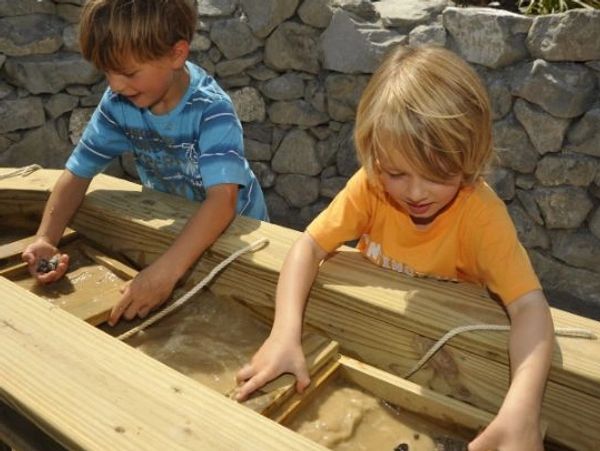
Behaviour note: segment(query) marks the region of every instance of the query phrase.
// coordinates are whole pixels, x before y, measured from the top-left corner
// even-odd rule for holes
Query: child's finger
[[[255,373],[255,371],[253,367],[250,363],[248,363],[245,365],[237,372],[236,377],[236,381],[238,384],[251,378]]]
[[[151,307],[147,305],[142,305],[138,311],[137,316],[142,319],[146,317],[149,313],[151,311]]]
[[[296,375],[296,390],[298,393],[302,393],[310,384],[310,377],[305,367],[302,372],[302,370],[297,372]]]
[[[53,271],[54,275],[54,280],[58,280],[66,274],[68,267],[69,258],[67,254],[62,254],[59,259],[59,262],[55,270]]]
[[[56,279],[55,275],[55,271],[50,271],[52,272],[44,273],[34,272],[34,276],[38,282],[44,284],[48,284],[55,281]]]
[[[129,304],[124,313],[123,312],[123,317],[129,321],[134,319],[138,314],[140,307],[136,301],[132,300]]]
[[[236,395],[235,398],[237,401],[241,401],[245,400],[248,396],[258,389],[266,384],[270,380],[273,378],[265,371],[258,373],[241,386]]]
[[[117,324],[121,317],[125,312],[127,308],[131,302],[131,297],[128,289],[125,289],[123,295],[117,304],[114,305],[111,311],[110,317],[108,322],[111,327]]]
[[[21,256],[21,260],[26,263],[30,266],[32,266],[36,259],[34,254],[33,253],[29,251],[24,251]]]
[[[48,272],[43,272],[37,267],[38,259],[34,257],[33,265],[29,263],[29,270],[39,283],[48,284],[56,281],[63,277],[66,273],[68,268],[69,260],[69,256],[66,254],[58,254],[56,258],[57,258],[56,267]]]
[[[497,448],[496,443],[497,442],[493,434],[489,431],[484,430],[484,431],[468,444],[468,451],[485,451]]]
[[[26,263],[27,263],[29,272],[33,277],[39,280],[37,276],[38,276],[37,267],[38,259],[35,253],[31,251],[26,251],[21,254],[21,260]]]

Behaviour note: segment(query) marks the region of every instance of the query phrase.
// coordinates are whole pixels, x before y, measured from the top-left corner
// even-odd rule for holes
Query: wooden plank
[[[330,362],[330,363],[314,376],[310,384],[302,394],[294,393],[287,402],[275,407],[272,411],[268,413],[268,416],[279,423],[287,425],[290,419],[294,417],[296,413],[318,396],[318,395],[327,382],[336,376],[339,369],[339,361]]]
[[[324,264],[312,291],[306,314],[307,321],[341,343],[342,349],[386,370],[401,374],[410,368],[432,342],[454,327],[476,323],[508,324],[506,315],[481,289],[463,284],[443,283],[405,277],[373,266],[347,247]],[[75,220],[76,229],[122,252],[142,266],[151,262],[167,248],[196,207],[194,203],[144,189],[124,181],[101,176],[95,179]],[[600,430],[593,425],[600,422],[600,342],[558,338],[545,403],[544,412],[550,423],[549,436],[578,449],[600,441]],[[507,334],[495,333],[471,333],[454,338],[426,368],[415,375],[415,381],[488,410],[495,410],[501,403],[508,382]],[[272,309],[274,291],[279,269],[285,255],[298,233],[284,228],[239,217],[205,255],[196,266],[194,276],[199,277],[232,252],[259,238],[266,237],[271,241],[266,249],[242,257],[222,273],[211,287],[218,294],[229,293],[245,302]],[[30,180],[10,179],[0,181],[0,202],[9,197],[9,205],[17,196],[33,203],[32,186],[44,194],[54,182],[55,173],[37,171]],[[600,335],[599,322],[552,309],[556,327],[584,327]],[[242,281],[248,284],[243,291],[238,289]],[[2,188],[14,190],[4,197]],[[559,407],[567,401],[567,410]],[[30,190],[21,194],[20,189]]]
[[[83,254],[98,264],[103,266],[122,279],[127,280],[137,277],[138,271],[116,259],[107,255],[100,250],[85,242],[81,242],[79,248]]]
[[[19,276],[28,272],[28,264],[23,262],[18,263],[3,267],[0,270],[0,276],[7,278],[11,278]]]
[[[323,448],[213,391],[148,357],[9,282],[0,277],[0,372],[2,376],[0,398],[31,419],[49,435],[67,448],[93,450],[117,449],[122,450],[246,449],[250,450],[319,449]]]
[[[406,410],[438,420],[443,423],[452,423],[456,426],[467,428],[476,432],[486,427],[493,420],[493,415],[475,407],[440,394],[416,384],[346,356],[340,356],[340,370],[345,378],[357,384],[380,398],[399,406]]]
[[[33,243],[37,238],[35,235],[28,237],[5,244],[0,246],[0,260],[3,259],[13,257],[21,254],[29,244]],[[73,240],[77,235],[76,231],[68,227],[67,227],[61,238],[59,245],[63,245]]]

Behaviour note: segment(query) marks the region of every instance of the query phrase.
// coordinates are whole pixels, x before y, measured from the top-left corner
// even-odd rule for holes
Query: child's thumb
[[[468,444],[468,451],[484,451],[494,449],[496,449],[496,446],[494,446],[494,434],[489,431],[484,430],[484,431]]]
[[[296,374],[296,390],[298,393],[302,393],[310,384],[310,377],[306,368],[307,367],[302,367]]]

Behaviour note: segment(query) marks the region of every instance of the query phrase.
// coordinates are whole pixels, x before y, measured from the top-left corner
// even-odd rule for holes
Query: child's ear
[[[190,46],[188,42],[184,40],[179,40],[173,45],[171,54],[171,58],[174,68],[182,68],[189,55]]]

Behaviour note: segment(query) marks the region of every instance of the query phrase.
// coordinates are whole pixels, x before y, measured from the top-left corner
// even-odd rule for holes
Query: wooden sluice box
[[[178,299],[232,253],[260,238],[269,238],[269,246],[235,260],[185,306],[123,343],[115,337],[138,323],[122,322],[113,329],[104,324],[120,295],[119,287],[164,252],[197,206],[193,203],[103,175],[95,178],[60,247],[72,256],[69,274],[59,283],[46,287],[33,285],[19,256],[36,229],[49,192],[60,172],[41,170],[24,177],[0,179],[0,401],[0,438],[16,449],[169,449],[410,449],[464,449],[468,441],[491,421],[508,387],[507,335],[475,333],[456,338],[411,378],[412,382],[401,378],[439,337],[454,327],[473,321],[506,324],[506,314],[479,290],[469,286],[418,280],[381,271],[347,247],[323,264],[307,305],[303,344],[313,383],[302,396],[295,394],[293,377],[284,374],[241,405],[229,398],[235,388],[234,374],[262,344],[270,330],[278,271],[298,232],[239,217],[202,257],[172,297]],[[544,401],[543,418],[547,425],[547,449],[593,450],[600,441],[600,370],[598,342],[559,338]],[[553,309],[554,325],[586,328],[600,334],[598,322]]]
[[[468,438],[488,423],[491,415],[350,358],[339,355],[338,344],[314,332],[306,332],[303,338],[303,346],[313,380],[309,389],[301,396],[295,393],[293,376],[285,375],[270,383],[242,404],[326,447],[341,450],[373,449],[430,450],[465,450]],[[127,340],[128,345],[226,397],[235,392],[235,373],[253,354],[267,337],[270,329],[269,321],[233,299],[219,298],[207,290],[197,295],[178,310]],[[13,230],[0,237],[0,275],[4,278],[3,287],[27,297],[25,290],[46,302],[92,325],[98,325],[107,336],[117,336],[141,321],[122,321],[114,328],[105,324],[109,311],[119,298],[121,286],[138,272],[72,230],[65,233],[60,250],[70,255],[69,271],[62,280],[50,285],[37,285],[24,264],[17,261],[22,247],[32,240],[28,237],[16,238]],[[6,434],[4,440],[17,449],[28,440],[47,445],[42,438],[45,423],[60,422],[61,411],[50,411],[37,418],[38,413],[31,412],[32,422],[41,421],[39,437],[34,439],[28,429],[29,438],[18,437],[18,430]],[[50,432],[46,438],[56,441],[55,445],[69,448],[70,444]],[[180,295],[189,287],[183,286],[176,290],[175,296]],[[102,442],[87,445],[101,449]],[[3,230],[11,230],[8,224],[2,224]],[[236,426],[223,424],[224,428]]]

